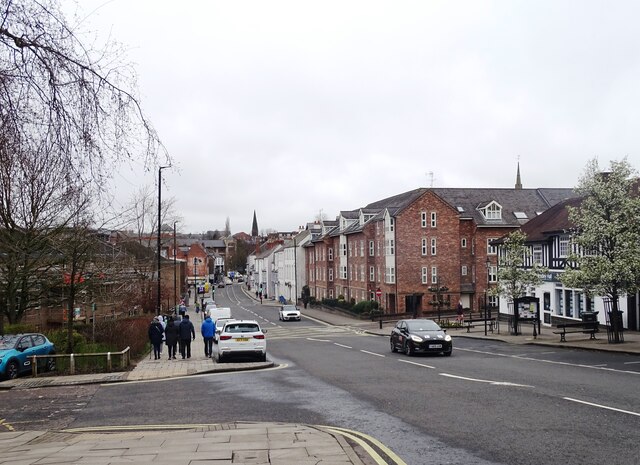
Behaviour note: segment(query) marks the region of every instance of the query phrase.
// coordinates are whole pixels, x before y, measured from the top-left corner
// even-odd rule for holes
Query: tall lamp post
[[[169,168],[171,166],[160,166],[158,170],[158,219],[157,242],[157,304],[156,315],[159,315],[161,310],[161,210],[161,193],[162,179],[161,174],[163,169]]]
[[[491,319],[491,312],[489,306],[488,293],[491,279],[491,262],[489,257],[486,258],[487,276],[487,283],[485,291],[485,295],[484,324],[484,329],[485,337],[487,334],[487,319]]]
[[[194,304],[198,304],[198,291],[197,272],[197,264],[202,262],[202,260],[196,257],[194,257]]]
[[[173,252],[173,258],[174,284],[174,288],[173,292],[174,296],[174,312],[177,313],[177,272],[176,268],[177,264],[176,254],[177,256],[176,237],[176,226],[177,222],[174,222],[173,227],[173,237],[174,241]]]

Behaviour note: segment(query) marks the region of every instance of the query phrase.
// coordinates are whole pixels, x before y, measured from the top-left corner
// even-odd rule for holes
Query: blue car
[[[55,354],[55,346],[43,334],[35,333],[28,334],[8,335],[0,336],[0,378],[16,379],[21,373],[31,373],[32,369],[32,361],[30,357],[36,355],[51,355]],[[55,370],[55,357],[47,359],[38,360],[38,368],[50,371]]]

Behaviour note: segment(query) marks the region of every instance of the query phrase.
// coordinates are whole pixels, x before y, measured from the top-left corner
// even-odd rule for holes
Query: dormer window
[[[499,204],[493,201],[487,205],[483,208],[481,210],[486,220],[500,220],[502,217],[502,208]]]

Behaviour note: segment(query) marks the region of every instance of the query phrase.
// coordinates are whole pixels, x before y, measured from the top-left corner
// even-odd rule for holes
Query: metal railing
[[[106,372],[116,371],[124,371],[131,363],[130,347],[126,347],[123,351],[117,352],[96,353],[66,354],[35,355],[30,357],[32,368],[32,375],[37,378],[39,366],[46,371],[53,371],[63,367],[63,371],[67,374],[72,375],[79,371],[83,373]]]

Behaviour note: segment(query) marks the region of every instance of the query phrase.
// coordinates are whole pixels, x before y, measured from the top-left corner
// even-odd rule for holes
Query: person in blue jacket
[[[212,358],[213,341],[215,333],[216,328],[215,324],[209,315],[207,315],[201,326],[201,333],[204,341],[204,345],[205,357]]]

